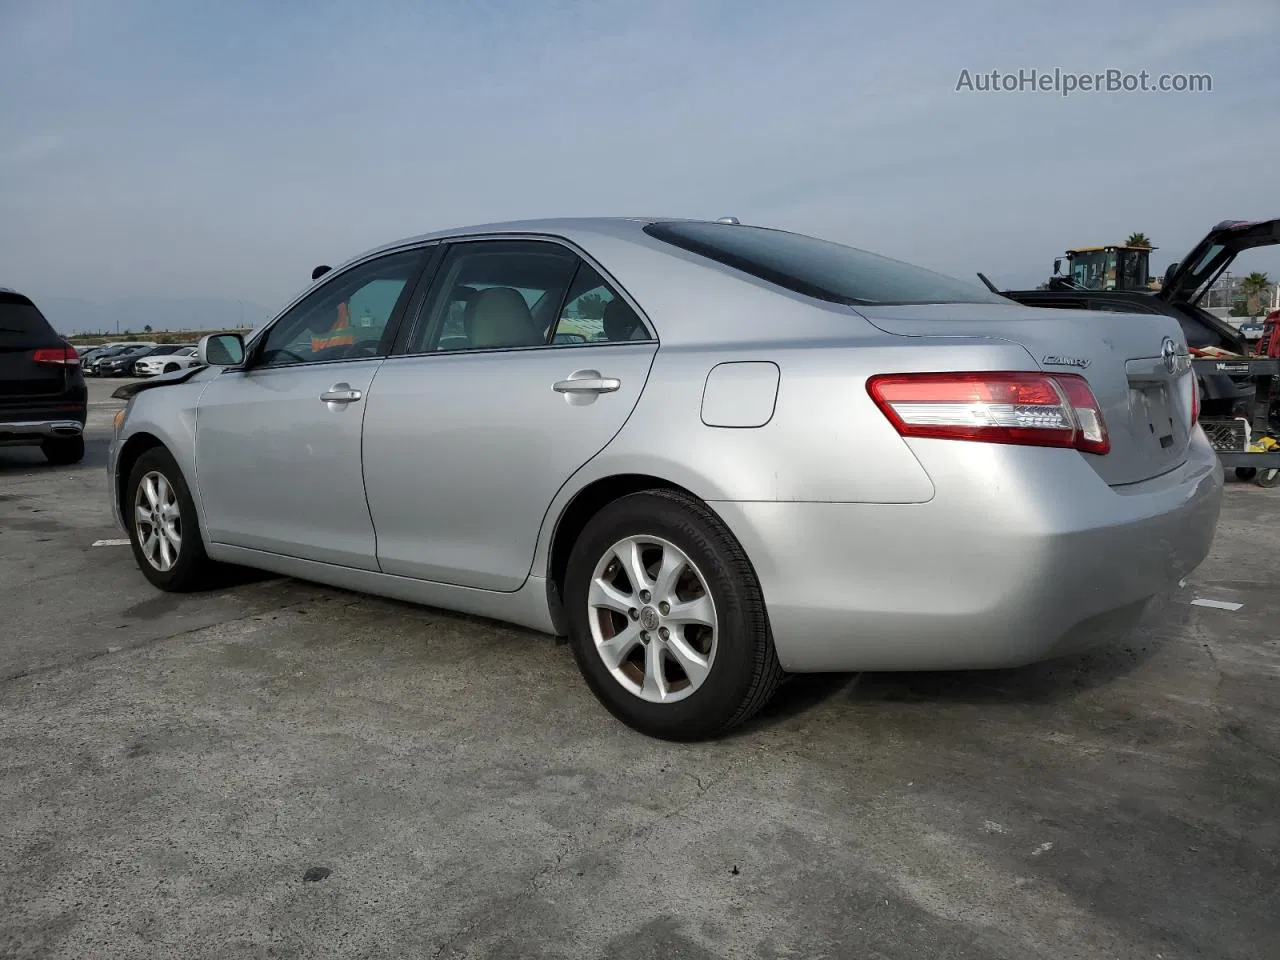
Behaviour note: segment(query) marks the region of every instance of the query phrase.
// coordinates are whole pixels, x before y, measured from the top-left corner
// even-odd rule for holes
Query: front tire
[[[169,592],[185,592],[212,586],[216,565],[207,557],[200,533],[194,502],[180,469],[169,451],[161,446],[144,452],[134,464],[127,483],[123,511],[135,560],[146,578],[156,587]]]
[[[589,521],[570,554],[565,589],[570,645],[579,668],[594,694],[615,717],[641,733],[666,740],[691,741],[720,735],[750,718],[767,703],[782,679],[759,583],[745,553],[721,520],[698,500],[666,489],[631,494],[608,505]]]
[[[41,444],[42,452],[50,464],[60,466],[73,465],[83,460],[85,453],[85,444],[83,436],[43,440]]]

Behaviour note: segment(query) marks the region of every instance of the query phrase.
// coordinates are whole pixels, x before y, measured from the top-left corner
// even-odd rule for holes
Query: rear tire
[[[1258,471],[1255,481],[1257,486],[1265,488],[1273,488],[1280,485],[1280,468],[1265,468]]]
[[[167,592],[186,592],[216,586],[217,565],[208,558],[202,541],[194,502],[180,469],[167,448],[155,447],[144,452],[134,464],[127,482],[122,510],[135,560],[146,578],[155,586]]]
[[[61,466],[76,464],[83,460],[85,453],[85,444],[83,436],[71,437],[44,440],[41,444],[42,452],[50,464]]]
[[[588,522],[572,550],[566,575],[565,596],[570,645],[578,666],[592,692],[615,717],[641,733],[666,740],[689,741],[718,736],[747,720],[765,705],[785,676],[778,662],[760,586],[748,558],[723,522],[702,503],[684,494],[659,489],[632,494],[610,503]]]

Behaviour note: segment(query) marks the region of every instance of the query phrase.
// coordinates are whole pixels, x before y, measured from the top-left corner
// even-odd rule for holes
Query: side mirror
[[[1165,272],[1163,282],[1165,286],[1169,285],[1174,275],[1180,265],[1179,261],[1175,261],[1168,266]]]
[[[196,356],[201,363],[210,366],[237,366],[245,360],[245,347],[242,337],[237,334],[216,334],[203,337],[198,344]]]
[[[329,265],[319,265],[313,269],[311,276],[312,281],[315,281],[332,269]]]
[[[1062,258],[1055,258],[1053,265],[1053,274],[1055,275],[1059,274],[1060,269],[1062,261]]]

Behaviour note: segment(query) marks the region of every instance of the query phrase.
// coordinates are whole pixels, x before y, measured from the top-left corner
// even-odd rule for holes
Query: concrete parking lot
[[[1231,482],[1212,558],[1149,616],[1132,642],[1081,658],[1000,673],[838,676],[794,679],[760,719],[722,742],[682,747],[644,739],[614,722],[592,699],[564,647],[519,629],[280,579],[253,578],[201,596],[156,593],[136,570],[128,546],[92,546],[122,536],[111,524],[103,469],[115,382],[93,381],[88,457],[76,468],[49,468],[37,451],[0,450],[0,957],[236,957],[783,958],[1276,957],[1280,932],[1280,492]],[[1237,611],[1192,605],[1198,597],[1243,604]]]

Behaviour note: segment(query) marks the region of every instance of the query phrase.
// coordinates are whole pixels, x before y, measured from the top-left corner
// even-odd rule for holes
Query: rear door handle
[[[572,378],[555,382],[552,388],[557,392],[567,394],[599,394],[615,392],[620,389],[621,383],[620,379],[595,376],[589,377]]]
[[[320,395],[320,399],[327,403],[335,403],[344,404],[359,401],[363,395],[360,390],[351,388],[347,383],[338,383]]]

